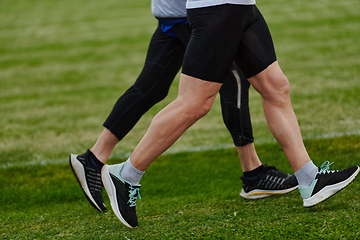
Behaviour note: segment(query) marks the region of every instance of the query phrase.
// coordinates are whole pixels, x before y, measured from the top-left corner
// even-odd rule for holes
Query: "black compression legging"
[[[172,83],[182,64],[186,46],[190,38],[191,29],[189,25],[177,24],[172,29],[178,38],[163,33],[159,25],[152,38],[149,46],[144,67],[136,82],[119,98],[110,114],[104,123],[104,127],[108,129],[120,140],[131,130],[145,112],[146,112],[154,105],[165,98]],[[234,64],[231,74],[230,72],[220,91],[223,117],[225,124],[231,135],[236,146],[242,146],[253,141],[253,137],[248,104],[248,91],[250,84]]]

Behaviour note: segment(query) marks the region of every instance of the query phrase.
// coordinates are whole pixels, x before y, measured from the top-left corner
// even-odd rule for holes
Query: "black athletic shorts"
[[[271,64],[276,61],[276,56],[270,32],[262,15],[255,5],[243,5],[225,4],[221,5],[194,9],[188,9],[188,19],[192,29],[192,34],[185,55],[182,73],[197,78],[208,81],[223,83],[232,65],[233,61],[235,61],[245,76],[249,78],[259,73],[265,69]]]

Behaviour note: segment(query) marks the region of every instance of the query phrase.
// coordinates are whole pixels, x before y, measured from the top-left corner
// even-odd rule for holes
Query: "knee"
[[[274,84],[271,88],[269,92],[268,91],[268,95],[273,101],[284,102],[282,101],[287,101],[290,95],[290,84],[286,76],[285,75],[281,75],[283,76],[277,78],[277,79],[272,81]]]
[[[165,99],[168,94],[168,88],[152,88],[147,94],[147,99],[153,103],[151,104],[155,104]]]
[[[200,101],[182,100],[181,103],[181,105],[183,109],[183,116],[190,119],[190,118],[196,121],[201,118],[205,116],[210,111],[212,106],[212,102],[208,101],[203,101],[205,102]]]
[[[138,91],[141,96],[142,101],[144,105],[147,105],[152,106],[165,99],[168,94],[168,92],[169,88],[164,87],[157,85],[156,85],[151,88],[145,90],[141,89],[140,89],[135,85],[134,85],[130,88],[136,89],[136,91]]]
[[[202,103],[201,106],[198,107],[199,111],[198,109],[198,114],[200,117],[200,118],[205,116],[210,111],[212,106],[212,102],[208,101],[209,102]]]
[[[212,104],[204,103],[200,103],[200,102],[195,104],[191,103],[190,104],[188,108],[189,112],[197,119],[199,119],[205,116],[211,109]]]
[[[186,75],[182,75],[180,79],[178,98],[177,98],[183,105],[185,112],[196,118],[200,118],[206,115],[210,110],[217,94],[220,89],[221,85],[220,83],[209,82],[194,78]]]
[[[265,79],[261,79],[261,80],[257,82],[261,85],[256,89],[261,95],[264,100],[272,103],[278,105],[282,105],[286,103],[290,100],[290,84],[287,78],[284,74],[281,74],[273,76],[269,76]]]

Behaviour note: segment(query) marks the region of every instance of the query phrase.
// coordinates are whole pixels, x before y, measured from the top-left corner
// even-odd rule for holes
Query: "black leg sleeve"
[[[249,90],[250,84],[246,78],[234,63],[233,66],[224,83],[220,90],[222,113],[224,122],[231,135],[236,146],[243,146],[254,141],[250,116],[249,107]]]
[[[145,64],[141,73],[133,86],[130,87],[117,101],[112,111],[103,125],[108,129],[120,140],[131,130],[145,112],[149,110],[153,105],[165,98],[173,80],[181,67],[185,50],[185,46],[180,39],[164,34],[159,26],[153,36],[149,46]]]

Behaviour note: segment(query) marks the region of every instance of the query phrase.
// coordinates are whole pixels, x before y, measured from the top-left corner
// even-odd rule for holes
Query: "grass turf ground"
[[[358,178],[347,188],[323,203],[308,209],[304,208],[298,190],[285,195],[256,200],[245,200],[240,197],[241,183],[239,176],[241,172],[236,150],[227,149],[206,152],[184,153],[162,156],[150,166],[143,178],[141,191],[142,199],[138,200],[137,211],[139,219],[139,228],[129,229],[122,224],[109,209],[104,213],[98,212],[88,203],[78,185],[68,165],[54,165],[20,168],[0,169],[0,185],[2,193],[0,197],[1,210],[0,221],[0,239],[7,239],[216,239],[360,239],[359,227],[360,219],[360,182]],[[341,169],[357,163],[360,156],[360,136],[348,136],[334,139],[306,141],[306,145],[313,156],[315,163],[319,165],[326,160],[334,161],[333,167]],[[264,162],[274,165],[290,172],[291,169],[282,151],[275,143],[259,145],[258,152]],[[110,207],[109,201],[104,193],[105,204]]]
[[[288,238],[326,238],[359,239],[359,183],[357,179],[349,188],[324,204],[310,209],[303,209],[298,193],[256,201],[245,201],[238,196],[241,186],[238,177],[241,173],[235,152],[231,149],[186,153],[181,151],[204,149],[215,149],[231,146],[231,140],[222,122],[218,99],[209,115],[195,124],[170,150],[183,153],[164,156],[152,165],[142,180],[143,188],[141,192],[144,199],[139,201],[140,228],[131,231],[121,225],[110,210],[103,214],[98,213],[89,206],[67,166],[67,157],[70,152],[79,153],[92,146],[102,129],[101,125],[117,99],[134,81],[141,70],[149,40],[156,26],[156,20],[151,16],[149,0],[105,0],[100,2],[95,0],[56,0],[49,2],[38,0],[11,1],[0,0],[0,166],[0,239],[85,238],[122,239],[175,238]],[[282,0],[261,0],[258,4],[269,24],[281,66],[291,83],[292,102],[311,157],[319,165],[326,160],[335,161],[335,168],[340,169],[359,163],[360,87],[359,9],[357,0],[331,1],[326,0],[293,2]],[[251,89],[250,100],[252,118],[258,152],[263,161],[290,171],[289,165],[269,132],[262,112],[260,96]],[[166,100],[149,111],[132,131],[116,148],[110,163],[122,160],[136,145],[154,115],[177,95],[177,78]]]

